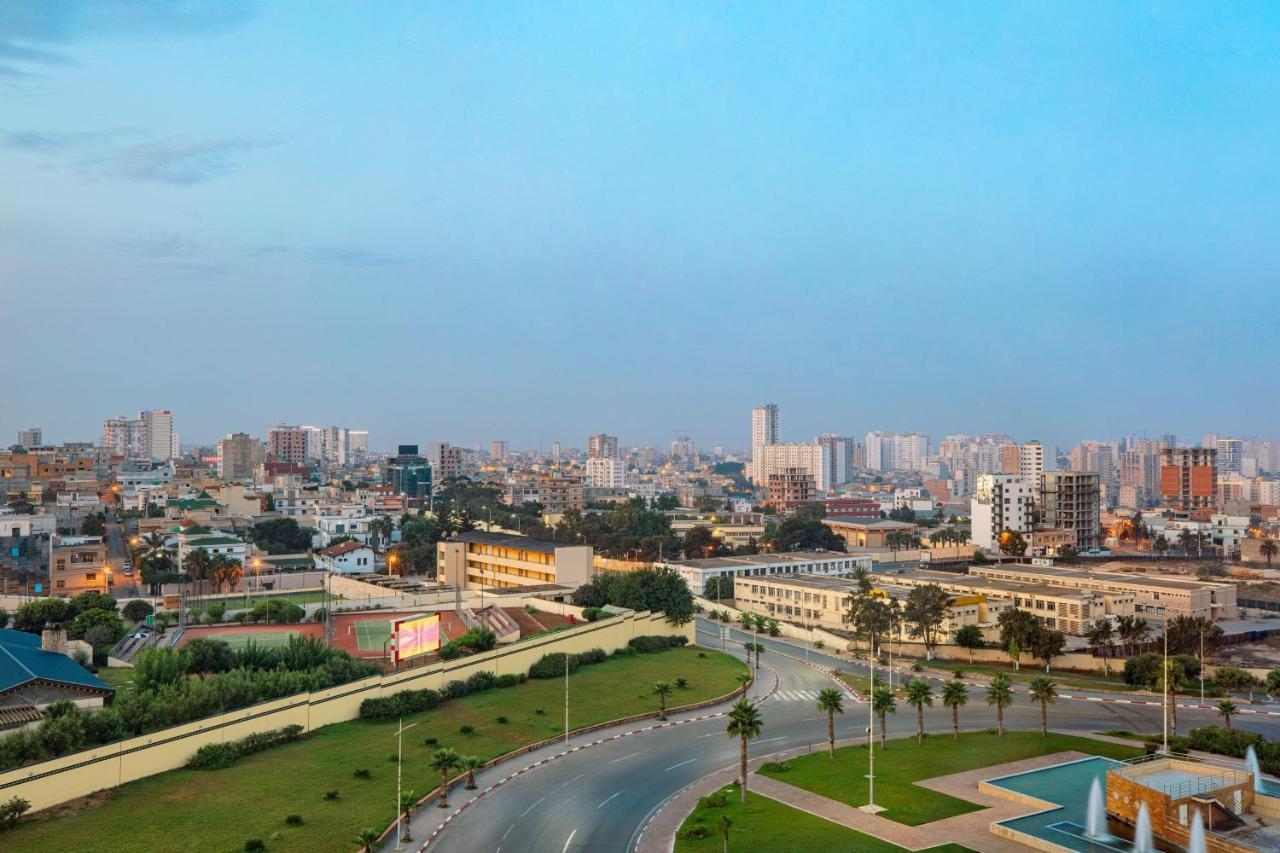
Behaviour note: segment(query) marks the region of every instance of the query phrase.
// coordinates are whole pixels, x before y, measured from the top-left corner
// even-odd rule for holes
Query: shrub
[[[610,614],[602,608],[596,607],[588,607],[583,610],[583,618],[590,622],[594,622],[600,619],[605,618]]]
[[[265,843],[260,839],[249,839],[244,842],[243,850],[247,853],[262,853],[267,850]]]
[[[397,753],[393,753],[388,755],[388,761],[392,763],[399,763],[401,759]]]
[[[467,695],[469,691],[468,684],[460,680],[451,680],[444,687],[442,694],[445,699],[454,699],[461,698]]]
[[[324,797],[325,801],[334,801],[338,800],[340,795],[338,790],[332,790],[325,792]]]
[[[791,769],[789,762],[783,761],[779,762],[767,762],[761,765],[761,770],[772,772],[784,772]]]
[[[463,724],[459,729],[460,734],[465,735],[472,735],[475,731],[473,726],[469,724]]]
[[[365,779],[371,778],[371,772],[366,768],[358,768],[353,773],[354,778]]]
[[[499,688],[508,688],[516,686],[520,683],[520,677],[515,674],[504,674],[496,678],[494,685]]]
[[[291,814],[286,817],[285,821],[287,825],[296,826],[303,825],[304,821],[301,815],[295,814]]]
[[[640,653],[648,653],[660,651],[670,648],[686,645],[688,641],[687,637],[683,635],[642,635],[629,640],[629,647]]]
[[[701,797],[698,802],[698,808],[723,808],[727,806],[727,797],[724,791],[722,790],[707,796]]]
[[[186,765],[187,769],[212,770],[222,769],[233,765],[239,757],[239,753],[233,743],[214,743],[200,747]]]
[[[913,661],[911,668],[912,672],[918,673],[924,671],[924,666],[922,662],[918,660]]]
[[[688,687],[689,683],[687,679],[682,677],[680,677],[675,680],[675,684],[677,688],[683,689]]]
[[[509,723],[508,717],[504,715],[500,715],[496,718],[496,722],[499,724],[505,725]]]
[[[565,653],[549,653],[544,655],[529,668],[529,678],[540,679],[546,679],[559,677],[565,673],[566,657]],[[573,660],[569,659],[569,669],[573,670]]]
[[[469,693],[483,692],[494,687],[496,680],[496,676],[493,672],[487,671],[481,671],[474,674],[467,679],[465,683]]]
[[[16,827],[22,816],[30,809],[30,802],[22,798],[16,796],[0,805],[0,832],[8,831]]]
[[[544,708],[538,708],[536,709],[535,710],[535,714],[538,715],[543,715],[546,713]]]
[[[434,746],[438,744],[438,738],[433,736],[434,737],[429,737],[424,740],[424,745],[429,746]]]
[[[698,652],[698,657],[701,658],[706,658],[706,654],[707,653],[699,651],[701,652]]]
[[[621,647],[614,650],[612,655],[616,657],[623,657],[632,656],[637,653],[635,649],[628,646],[629,647]]]
[[[199,749],[186,765],[189,769],[212,770],[221,769],[233,764],[241,757],[265,750],[300,738],[304,729],[299,725],[291,725],[280,729],[251,734],[238,741],[216,744],[209,744]]]

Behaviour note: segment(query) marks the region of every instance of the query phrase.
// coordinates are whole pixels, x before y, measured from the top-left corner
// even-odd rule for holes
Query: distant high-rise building
[[[693,441],[686,435],[679,435],[671,442],[671,456],[687,462],[692,459],[695,454],[695,449]]]
[[[605,434],[599,434],[588,437],[588,459],[618,459],[618,437]]]
[[[833,434],[825,434],[815,438],[815,444],[821,445],[827,448],[827,460],[828,468],[826,479],[831,488],[848,481],[855,463],[854,457],[855,443],[852,438]]]
[[[110,449],[113,454],[132,459],[147,459],[155,461],[166,461],[179,455],[178,438],[173,428],[173,414],[167,410],[148,410],[139,413],[136,418],[131,419],[121,416],[105,419],[104,424],[102,445]]]
[[[1034,484],[1040,482],[1040,477],[1045,471],[1045,461],[1044,446],[1038,441],[1032,440],[1019,445],[1019,474],[1029,483]]]
[[[551,445],[550,452],[553,461],[558,462],[560,461],[562,453],[561,443],[558,441],[553,441]]]
[[[873,470],[887,470],[922,471],[927,460],[929,452],[929,438],[921,433],[888,433],[874,430],[866,435],[867,467]]]
[[[426,458],[431,466],[433,480],[437,484],[449,479],[463,476],[465,458],[462,448],[452,446],[447,442],[432,442],[427,445]]]
[[[276,462],[285,462],[297,465],[305,465],[308,458],[308,431],[301,427],[281,424],[268,429],[267,453],[267,461]]]
[[[1162,452],[1162,463],[1160,473],[1161,496],[1164,502],[1173,508],[1181,511],[1210,510],[1214,509],[1217,492],[1216,448],[1165,448]]]
[[[1075,531],[1077,549],[1094,548],[1100,546],[1101,476],[1091,472],[1067,471],[1051,471],[1043,473],[1039,479],[1040,487],[1039,503],[1041,526],[1050,529]]]
[[[780,411],[776,404],[771,403],[752,409],[752,430],[751,449],[752,453],[748,476],[759,485],[765,485],[764,478],[759,467],[759,462],[763,455],[763,447],[779,443],[780,437]]]
[[[247,480],[253,478],[255,470],[265,459],[265,452],[262,442],[245,433],[230,433],[218,443],[218,465],[219,477],[225,480]]]
[[[1240,473],[1243,457],[1243,443],[1242,439],[1221,437],[1216,440],[1217,460],[1217,467],[1219,474]]]
[[[626,465],[622,460],[614,458],[597,458],[588,458],[586,465],[586,485],[597,488],[622,488],[625,484],[625,475]]]
[[[1035,497],[1035,487],[1018,474],[984,474],[977,479],[977,485],[971,500],[971,533],[973,544],[990,551],[998,550],[1000,534],[1005,530],[1025,534],[1031,531],[1033,505]]]
[[[43,443],[42,429],[38,427],[31,427],[18,433],[18,439],[17,443],[25,448],[40,447]]]
[[[350,429],[347,435],[350,453],[350,462],[357,464],[363,463],[366,459],[368,455],[369,446],[368,437],[368,431],[361,429]]]
[[[813,475],[803,468],[787,468],[768,473],[768,502],[781,512],[785,512],[801,504],[811,502],[816,499],[815,481]]]
[[[432,489],[432,469],[427,459],[418,454],[418,445],[399,445],[397,454],[387,459],[383,467],[383,484],[391,486],[396,493],[405,497],[412,503],[420,505],[430,497]]]
[[[491,459],[497,461],[503,461],[507,458],[509,450],[509,445],[507,441],[494,440],[496,441],[491,441],[489,454]]]
[[[1217,443],[1219,436],[1217,433],[1205,433],[1201,435],[1200,446],[1203,449],[1217,449]]]
[[[145,431],[146,453],[151,460],[169,460],[179,455],[178,439],[173,426],[173,414],[168,410],[159,409],[142,411],[138,417],[143,421]]]

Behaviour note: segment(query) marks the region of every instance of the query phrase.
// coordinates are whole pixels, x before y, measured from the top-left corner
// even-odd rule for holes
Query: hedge
[[[479,671],[464,681],[455,679],[447,683],[441,691],[430,689],[400,691],[389,696],[366,699],[360,705],[360,717],[373,720],[392,720],[402,716],[434,709],[448,701],[474,693],[484,692],[495,687],[504,688],[515,686],[523,680],[522,676],[511,674],[498,677],[491,671]]]
[[[299,739],[302,735],[303,727],[299,725],[290,725],[283,728],[260,733],[255,733],[237,741],[209,744],[200,748],[186,764],[187,769],[208,770],[222,769],[235,763],[239,758]]]
[[[565,653],[547,653],[531,666],[528,674],[529,678],[540,679],[547,679],[564,676],[566,666]],[[607,659],[607,655],[603,649],[595,648],[585,652],[568,656],[568,671],[572,672],[584,665],[599,663]]]
[[[631,639],[627,645],[641,653],[645,653],[661,651],[671,648],[683,646],[688,643],[688,638],[684,635],[643,635]]]

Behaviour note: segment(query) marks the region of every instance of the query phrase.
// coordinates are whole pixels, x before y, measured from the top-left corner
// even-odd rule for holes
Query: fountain
[[[1198,808],[1194,814],[1194,818],[1191,827],[1189,845],[1187,849],[1188,853],[1207,853],[1207,845],[1204,826],[1201,816],[1201,812]]]
[[[1155,849],[1150,815],[1146,804],[1142,802],[1140,806],[1135,827],[1133,853],[1154,853]]]
[[[1107,819],[1102,788],[1099,779],[1095,775],[1090,788],[1087,804],[1086,831],[1087,836],[1091,838],[1100,839],[1107,836]]]
[[[1253,746],[1249,745],[1246,751],[1245,760],[1248,769],[1253,775],[1255,791],[1261,790],[1262,775],[1259,760]]]

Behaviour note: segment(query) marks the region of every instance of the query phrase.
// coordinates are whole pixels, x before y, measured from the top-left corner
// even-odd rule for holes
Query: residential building
[[[282,462],[302,466],[306,465],[308,458],[308,439],[309,431],[301,427],[281,424],[268,429],[267,453],[266,460],[273,462]]]
[[[800,505],[814,501],[816,497],[816,487],[814,475],[802,468],[786,468],[779,471],[770,472],[767,483],[768,493],[768,503],[780,512],[787,512]]]
[[[1042,525],[1049,529],[1074,531],[1076,539],[1075,546],[1080,549],[1096,548],[1100,546],[1101,483],[1099,474],[1079,471],[1049,471],[1042,474],[1040,480],[1039,511]]]
[[[1035,492],[1034,486],[1018,474],[984,474],[977,478],[977,485],[970,504],[972,540],[975,545],[989,551],[998,551],[1000,534],[1005,530],[1025,534],[1030,533]]]
[[[403,496],[412,504],[420,505],[430,498],[433,485],[432,468],[427,459],[418,454],[418,445],[399,445],[397,455],[388,458],[382,467],[383,483],[391,487],[395,493]]]
[[[827,467],[825,479],[830,489],[848,481],[854,466],[854,447],[855,443],[851,438],[832,434],[825,434],[815,438],[814,443],[824,447],[823,457]]]
[[[38,427],[32,427],[19,431],[17,443],[25,449],[35,448],[43,445],[43,438],[42,429]]]
[[[251,480],[258,465],[262,464],[265,458],[265,450],[262,442],[245,433],[230,433],[218,443],[218,475],[225,480]]]
[[[929,438],[921,433],[890,433],[874,430],[866,435],[867,467],[873,470],[882,470],[919,471],[923,470],[929,456]]]
[[[104,420],[102,445],[107,448],[115,455],[131,459],[150,458],[145,455],[150,443],[146,440],[145,426],[141,418],[128,419],[122,415]]]
[[[100,708],[115,690],[77,663],[71,656],[73,648],[89,648],[83,641],[68,641],[64,628],[48,628],[41,635],[9,629],[0,629],[0,730],[12,730],[37,724],[44,716],[46,709],[55,702],[68,701],[81,708]]]
[[[474,531],[460,534],[438,543],[437,573],[444,584],[461,588],[484,587],[513,588],[557,585],[573,589],[590,581],[593,574],[592,547],[588,545],[569,545],[521,536]]]
[[[334,539],[349,536],[363,544],[368,544],[372,536],[370,525],[375,517],[363,515],[351,515],[345,514],[319,516],[315,519],[316,537],[320,548],[327,548]],[[358,511],[363,512],[364,507],[357,507]]]
[[[372,548],[367,544],[356,541],[346,541],[322,550],[318,554],[321,567],[326,571],[342,574],[367,574],[375,571],[375,554]]]
[[[178,437],[173,427],[173,414],[168,410],[157,409],[140,412],[139,417],[143,424],[144,436],[143,458],[161,461],[172,459],[180,455]]]
[[[431,467],[433,479],[438,484],[450,479],[464,476],[465,458],[462,448],[452,446],[447,442],[432,442],[427,445],[426,458]]]
[[[748,470],[748,477],[760,486],[765,483],[765,475],[760,469],[760,464],[763,457],[763,448],[780,442],[780,414],[777,404],[770,403],[752,410],[752,429],[751,460]]]
[[[1217,453],[1216,464],[1219,475],[1241,473],[1242,465],[1244,456],[1242,439],[1220,437],[1215,441]]]
[[[505,502],[512,506],[520,506],[526,503],[537,503],[542,505],[544,514],[558,514],[570,509],[582,510],[585,506],[583,483],[579,478],[537,473],[521,473],[511,477],[508,483]]]
[[[799,469],[809,474],[814,479],[814,487],[818,493],[826,493],[834,486],[830,479],[832,467],[830,460],[831,446],[820,444],[789,444],[775,443],[761,447],[760,459],[756,463],[757,485],[768,487],[772,475],[782,473],[791,469]]]
[[[883,549],[890,547],[889,536],[894,533],[910,533],[915,530],[915,524],[890,519],[850,517],[846,516],[830,516],[823,519],[823,523],[844,540],[848,548]]]
[[[509,452],[509,443],[506,441],[501,441],[495,440],[490,443],[490,451],[489,455],[492,460],[497,461],[505,461]]]
[[[180,570],[191,553],[198,549],[202,549],[211,556],[220,555],[240,562],[242,566],[246,565],[251,549],[247,542],[231,533],[211,526],[193,523],[189,518],[179,523],[178,544],[178,564]]]
[[[102,536],[54,536],[50,550],[49,595],[63,597],[72,597],[86,591],[109,592],[110,578],[110,568],[107,561],[108,549]]]
[[[1038,440],[1031,440],[1018,446],[1019,452],[1019,463],[1018,472],[1026,482],[1036,484],[1045,470],[1044,446]]]
[[[1186,512],[1212,512],[1217,493],[1217,483],[1216,448],[1164,448],[1161,455],[1160,484],[1162,500],[1173,509]]]
[[[586,462],[586,485],[596,488],[621,488],[625,486],[625,477],[626,467],[624,462],[618,458],[602,457],[589,457]]]
[[[605,434],[598,434],[588,437],[588,459],[618,459],[618,437]]]
[[[739,578],[754,578],[781,575],[799,575],[848,576],[857,568],[872,569],[871,556],[823,551],[797,551],[768,554],[743,555],[668,562],[664,564],[674,569],[684,578],[695,595],[705,595],[707,582],[717,578],[727,578],[735,581]]]
[[[692,461],[696,453],[694,442],[686,435],[679,435],[671,442],[670,453],[671,457],[686,462]]]

